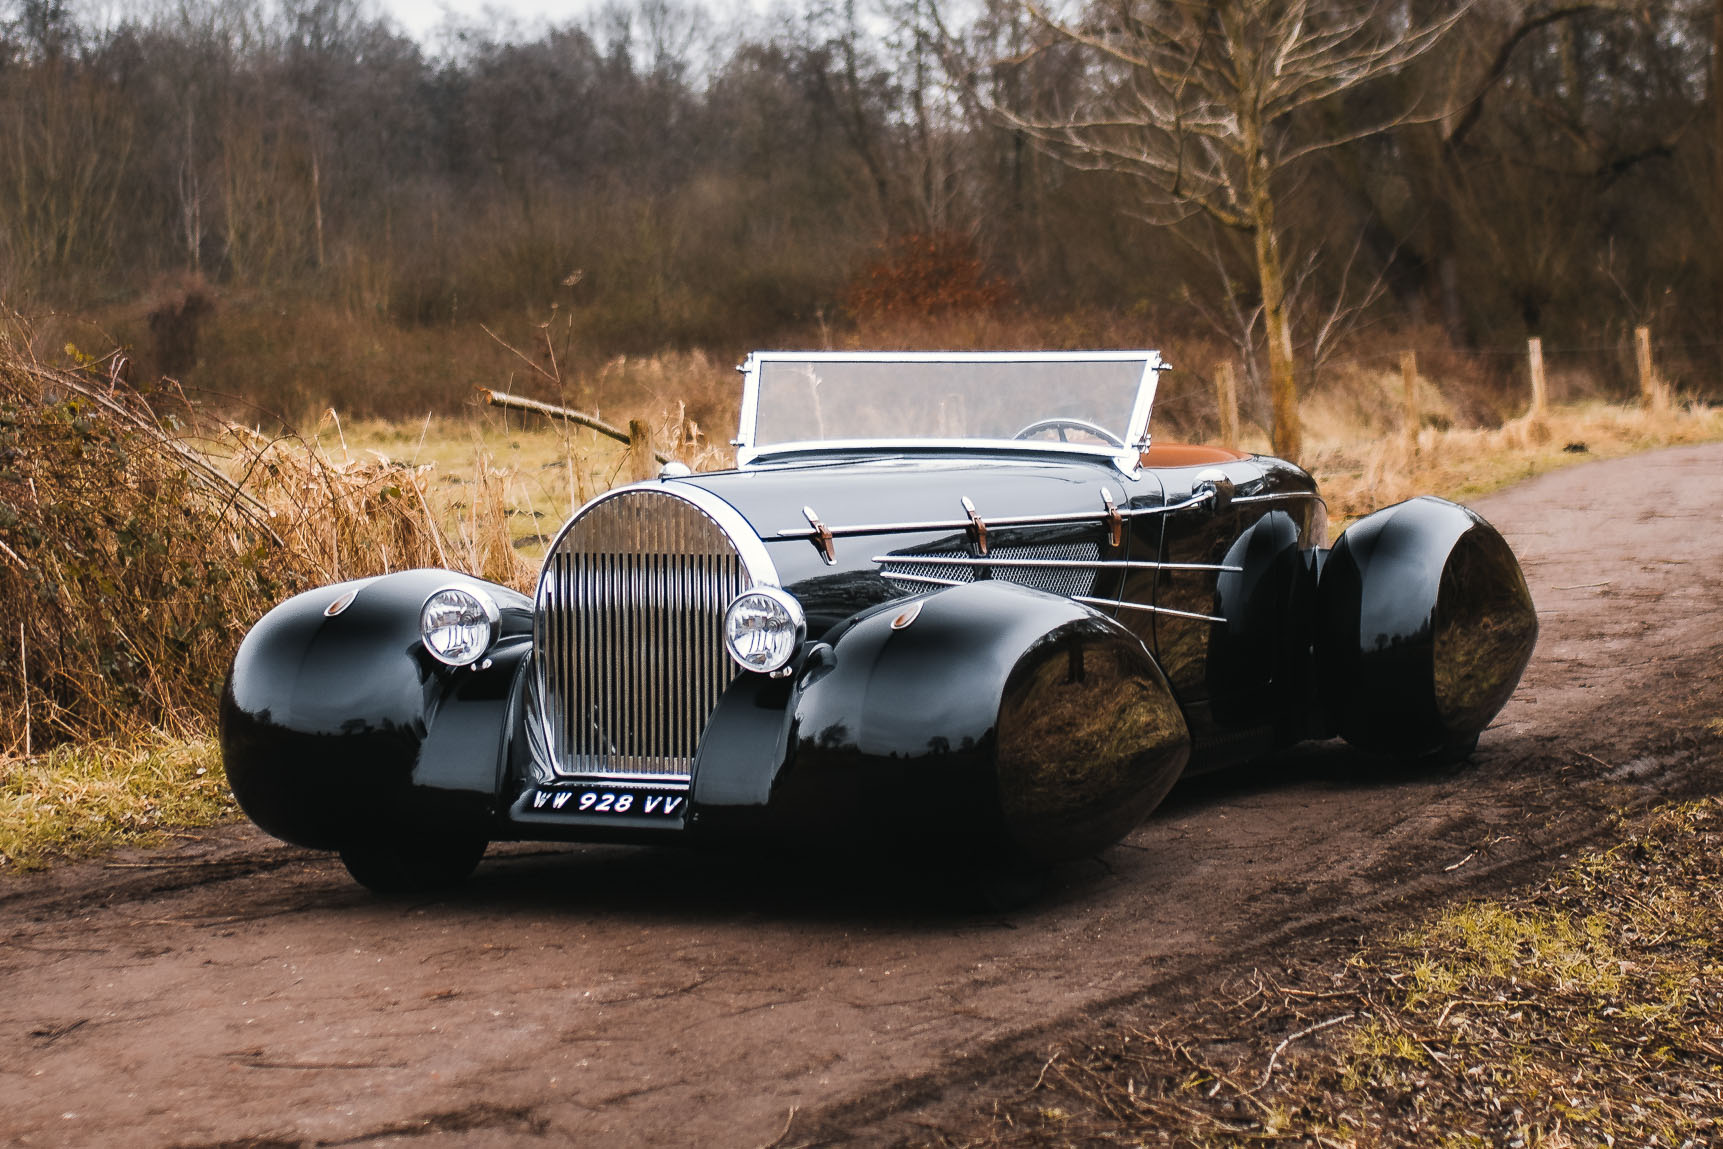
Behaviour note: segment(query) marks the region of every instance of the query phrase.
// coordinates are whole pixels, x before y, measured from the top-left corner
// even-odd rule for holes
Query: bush
[[[989,275],[969,236],[947,232],[906,234],[884,244],[851,282],[845,295],[849,312],[859,320],[989,312],[1009,302],[1012,293],[1004,280]]]
[[[39,750],[60,742],[160,728],[205,731],[232,653],[246,629],[279,600],[309,585],[386,570],[439,563],[449,550],[425,503],[423,471],[381,461],[337,466],[295,441],[263,440],[238,429],[204,424],[195,408],[157,396],[157,410],[91,365],[75,371],[50,370],[26,356],[17,341],[0,337],[0,750]],[[187,445],[201,434],[200,448],[226,444],[231,477],[218,457]]]

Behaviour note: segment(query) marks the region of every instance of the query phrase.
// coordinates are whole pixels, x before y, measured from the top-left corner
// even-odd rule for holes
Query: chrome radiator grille
[[[623,490],[593,503],[564,530],[546,560],[537,595],[535,639],[546,740],[555,773],[685,783],[691,773],[701,733],[722,693],[739,671],[722,648],[722,616],[727,603],[755,580],[733,540],[716,519],[688,498],[662,490]]]

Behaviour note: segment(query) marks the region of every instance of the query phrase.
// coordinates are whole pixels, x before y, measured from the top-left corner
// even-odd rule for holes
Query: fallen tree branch
[[[1280,1055],[1292,1042],[1351,1019],[1355,1015],[1350,1012],[1305,1028],[1290,1035],[1281,1042],[1272,1053],[1262,1078],[1252,1090],[1248,1091],[1249,1095],[1259,1092],[1268,1084]]]
[[[633,446],[633,440],[629,434],[595,417],[575,410],[530,399],[496,392],[482,386],[475,388],[488,405],[526,411],[552,418],[561,419],[595,431],[626,445]],[[671,462],[670,457],[653,449],[652,454],[655,460],[661,464]]]

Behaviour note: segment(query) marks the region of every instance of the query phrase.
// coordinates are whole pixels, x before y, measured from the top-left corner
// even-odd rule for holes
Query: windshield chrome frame
[[[1126,474],[1138,470],[1141,454],[1150,444],[1148,425],[1160,373],[1169,368],[1156,350],[1105,351],[999,352],[753,352],[738,369],[744,376],[744,389],[737,437],[731,442],[737,449],[737,466],[744,469],[754,462],[805,454],[887,451],[967,450],[980,449],[1022,452],[1048,452],[1110,459]],[[1143,361],[1144,367],[1126,429],[1124,448],[1095,444],[971,438],[947,439],[930,438],[788,441],[759,447],[754,440],[758,417],[761,366],[772,362],[961,363],[1053,363],[1097,361],[1110,362]]]

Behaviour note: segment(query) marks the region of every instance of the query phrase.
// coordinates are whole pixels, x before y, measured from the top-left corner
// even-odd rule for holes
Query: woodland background
[[[1200,381],[1220,359],[1239,362],[1248,405],[1261,406],[1261,330],[1247,238],[1199,217],[1149,220],[1138,183],[1118,172],[1077,170],[983,110],[990,102],[1045,107],[1094,80],[1082,55],[1057,47],[1024,57],[1046,30],[1017,0],[936,9],[928,0],[804,0],[761,14],[665,0],[599,9],[584,22],[523,32],[489,25],[450,28],[433,51],[408,38],[363,0],[186,0],[89,9],[57,0],[0,3],[0,301],[32,321],[38,355],[90,359],[123,349],[109,367],[144,391],[164,377],[245,417],[305,420],[326,409],[399,418],[460,407],[480,382],[590,404],[629,405],[617,357],[672,356],[728,393],[740,354],[763,346],[1160,346]],[[1441,42],[1403,71],[1302,110],[1287,129],[1338,138],[1396,108],[1398,123],[1275,174],[1301,388],[1313,392],[1346,367],[1392,369],[1400,349],[1416,349],[1424,374],[1457,378],[1466,402],[1497,419],[1524,401],[1524,340],[1538,335],[1566,397],[1633,393],[1632,328],[1653,328],[1660,372],[1691,394],[1715,394],[1723,307],[1723,108],[1715,94],[1723,5],[1703,1],[1394,0],[1374,8],[1385,27],[1461,13]],[[953,48],[990,65],[957,85],[947,69]],[[542,378],[501,348],[490,332],[534,358]]]

